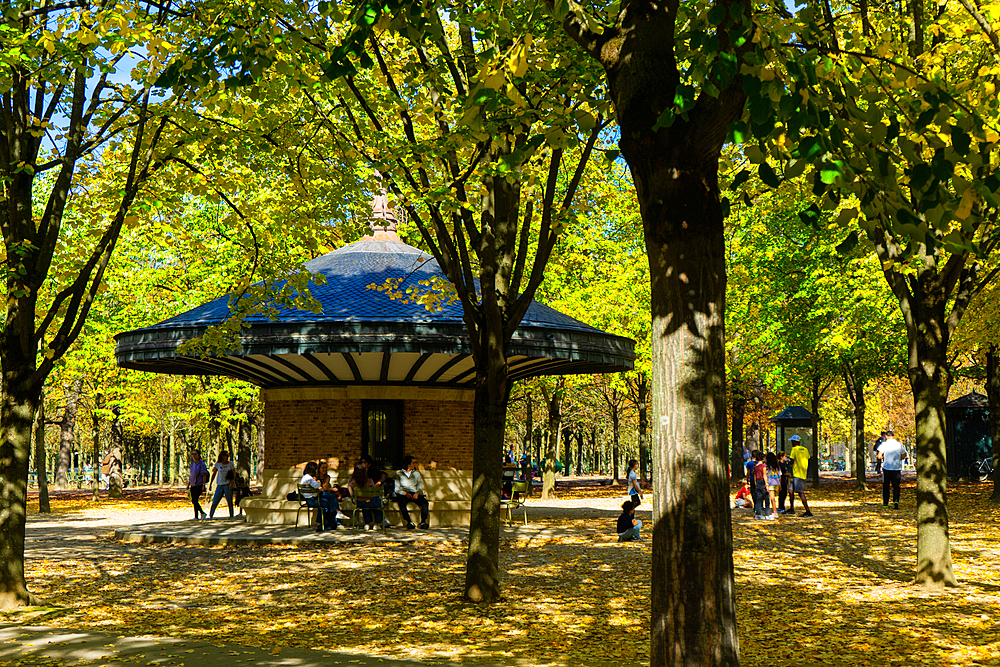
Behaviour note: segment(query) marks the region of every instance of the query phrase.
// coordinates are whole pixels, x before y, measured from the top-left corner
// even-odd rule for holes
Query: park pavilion
[[[323,308],[321,313],[278,307],[271,319],[259,314],[246,318],[237,350],[205,357],[178,353],[178,347],[230,316],[230,296],[224,296],[154,325],[117,335],[116,363],[127,368],[160,373],[228,376],[257,384],[264,407],[263,495],[242,501],[250,521],[266,523],[295,522],[297,503],[288,503],[285,495],[294,489],[306,461],[328,460],[332,475],[346,481],[354,462],[364,452],[391,469],[406,452],[419,460],[432,508],[432,525],[467,525],[471,493],[474,383],[476,374],[460,303],[454,302],[434,311],[370,287],[394,279],[401,281],[400,290],[444,275],[433,257],[400,241],[395,230],[395,213],[377,196],[371,221],[372,235],[306,263],[305,269],[325,277],[325,284],[310,284],[310,291]],[[545,375],[619,372],[633,368],[634,341],[599,330],[533,301],[510,342],[510,374],[513,380]]]

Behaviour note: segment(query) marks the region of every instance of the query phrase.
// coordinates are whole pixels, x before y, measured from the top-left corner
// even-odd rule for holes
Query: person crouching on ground
[[[745,479],[743,484],[737,493],[734,502],[735,508],[745,508],[753,504],[753,502],[749,487]]]
[[[635,541],[642,541],[640,534],[642,522],[634,517],[635,505],[631,500],[626,500],[622,505],[622,512],[617,521],[618,542]]]
[[[398,473],[396,483],[396,501],[403,519],[409,529],[415,528],[407,509],[408,503],[414,503],[420,508],[421,516],[420,529],[427,529],[429,525],[429,503],[424,494],[421,475],[415,468],[415,460],[413,456],[406,455],[401,462],[401,469]]]

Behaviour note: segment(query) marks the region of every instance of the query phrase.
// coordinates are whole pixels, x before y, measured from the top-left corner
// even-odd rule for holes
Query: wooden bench
[[[471,506],[471,471],[448,470],[444,471],[421,471],[429,504],[430,527],[455,526],[468,526]],[[261,495],[244,499],[240,504],[247,517],[247,522],[273,524],[294,524],[299,502],[287,500],[287,495],[295,490],[302,475],[302,471],[294,468],[287,470],[264,470],[264,489]],[[383,500],[383,509],[386,518],[392,526],[401,526],[403,521],[395,501]],[[351,517],[354,508],[354,502],[346,498],[341,501],[341,512]],[[341,473],[334,481],[342,485],[347,484],[347,473]],[[411,504],[411,518],[417,517],[419,522],[419,510]]]

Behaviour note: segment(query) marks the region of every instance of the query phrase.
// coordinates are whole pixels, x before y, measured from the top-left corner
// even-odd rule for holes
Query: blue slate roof
[[[356,242],[307,262],[304,268],[327,279],[324,285],[310,284],[310,292],[324,310],[318,314],[305,310],[279,309],[276,319],[285,324],[299,323],[374,322],[440,323],[451,322],[463,324],[461,303],[456,302],[438,311],[429,311],[421,304],[394,300],[384,293],[368,287],[373,284],[382,285],[387,279],[406,277],[400,291],[436,276],[447,280],[433,256],[403,243],[368,239]],[[207,326],[221,323],[230,313],[229,294],[146,328],[152,330],[196,325]],[[599,330],[537,302],[531,302],[520,327],[541,327],[593,332]],[[245,319],[247,323],[272,321],[258,313]],[[281,288],[283,281],[274,287]]]
[[[159,373],[225,375],[250,381],[262,387],[363,384],[391,384],[471,387],[476,377],[461,305],[457,302],[438,310],[428,310],[421,304],[395,300],[370,285],[383,285],[389,279],[403,279],[400,291],[434,277],[445,278],[433,257],[401,242],[393,234],[380,234],[359,241],[306,263],[305,268],[326,278],[325,283],[309,287],[312,295],[322,306],[321,313],[278,307],[275,320],[261,314],[245,318],[236,350],[205,356],[177,353],[179,346],[203,335],[208,326],[220,324],[230,315],[229,294],[151,326],[116,335],[116,360],[120,366]],[[617,372],[633,368],[634,341],[602,331],[533,301],[508,345],[509,376],[514,379],[561,374]]]

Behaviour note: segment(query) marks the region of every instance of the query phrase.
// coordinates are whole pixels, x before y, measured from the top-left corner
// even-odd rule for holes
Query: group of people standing
[[[736,507],[747,507],[752,503],[755,520],[774,520],[779,515],[794,515],[794,498],[797,493],[805,510],[799,516],[808,518],[813,516],[806,497],[805,484],[808,474],[809,454],[808,449],[802,446],[800,436],[794,434],[788,441],[793,444],[790,452],[782,451],[778,453],[770,452],[764,453],[758,450],[751,451],[744,446],[744,459],[746,470],[744,485],[738,492],[736,498]],[[789,507],[784,507],[787,498]]]
[[[192,453],[192,462],[190,467],[188,484],[189,496],[193,506],[195,520],[213,519],[216,510],[222,499],[226,499],[230,518],[234,517],[234,502],[237,509],[241,500],[251,494],[247,481],[240,476],[227,451],[220,452],[210,474],[207,464],[202,460],[200,450],[195,449]],[[209,513],[205,513],[200,503],[200,498],[214,481],[215,491]]]

